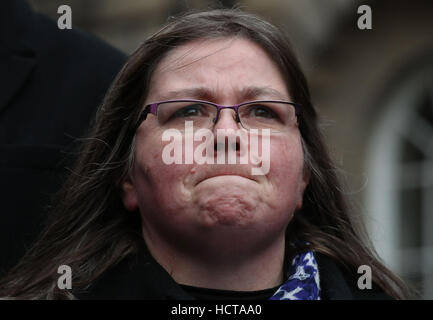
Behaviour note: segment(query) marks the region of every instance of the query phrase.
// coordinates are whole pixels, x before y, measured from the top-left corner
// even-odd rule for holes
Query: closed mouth
[[[256,182],[257,181],[253,179],[249,176],[244,175],[240,174],[232,173],[219,173],[217,174],[209,175],[200,180],[197,184],[198,184],[207,179],[214,178],[214,177],[227,176],[235,176],[240,177],[251,180]]]

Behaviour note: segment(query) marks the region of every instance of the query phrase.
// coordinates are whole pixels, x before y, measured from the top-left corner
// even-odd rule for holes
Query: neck
[[[280,285],[283,280],[283,270],[285,243],[284,233],[276,238],[269,240],[264,243],[257,243],[257,239],[237,234],[235,239],[231,238],[226,235],[218,235],[216,242],[208,239],[213,237],[207,237],[206,242],[202,239],[195,239],[194,246],[172,246],[173,243],[179,244],[180,241],[162,241],[158,238],[145,236],[146,243],[153,257],[173,278],[177,283],[192,286],[224,290],[243,291],[253,291],[266,289]]]

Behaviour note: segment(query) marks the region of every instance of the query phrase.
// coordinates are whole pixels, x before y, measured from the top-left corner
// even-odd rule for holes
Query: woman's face
[[[307,183],[303,168],[303,156],[300,133],[296,125],[288,128],[285,133],[270,135],[269,170],[265,175],[251,175],[252,164],[196,164],[166,164],[163,158],[163,150],[170,142],[161,139],[164,131],[153,114],[149,114],[136,132],[135,162],[129,176],[123,183],[123,201],[127,209],[140,211],[143,223],[143,230],[146,241],[162,240],[176,244],[211,241],[225,242],[229,245],[238,240],[267,240],[282,236],[296,209],[302,207],[302,196]],[[292,100],[278,67],[260,46],[246,39],[231,38],[192,42],[175,48],[164,57],[154,72],[145,104],[168,99],[205,99],[223,105],[232,105],[250,100]],[[215,134],[217,129],[239,129],[238,125],[233,116],[234,110],[223,109],[213,130]],[[252,87],[267,90],[255,90],[257,96],[243,96]],[[185,143],[184,135],[178,142]],[[201,143],[196,141],[194,147]]]

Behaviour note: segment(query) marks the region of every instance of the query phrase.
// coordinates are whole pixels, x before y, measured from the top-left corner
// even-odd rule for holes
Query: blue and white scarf
[[[309,251],[298,255],[293,259],[288,271],[288,280],[283,284],[280,287],[270,299],[271,300],[320,300],[320,287],[318,266],[313,251]]]

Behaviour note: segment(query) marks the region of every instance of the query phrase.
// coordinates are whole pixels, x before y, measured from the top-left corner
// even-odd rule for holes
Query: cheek
[[[274,191],[275,196],[278,197],[277,201],[290,202],[286,204],[290,205],[297,202],[298,198],[302,196],[301,192],[303,179],[303,154],[301,142],[299,136],[293,136],[288,139],[280,137],[274,137],[271,144],[270,171],[269,169],[268,179],[270,182]]]
[[[162,206],[166,208],[168,212],[173,211],[177,208],[185,206],[189,198],[189,194],[183,187],[182,181],[191,169],[192,165],[175,164],[165,164],[162,157],[163,150],[168,142],[162,141],[162,138],[157,139],[155,136],[163,137],[155,133],[152,139],[138,139],[137,144],[134,168],[135,185],[138,191],[139,207],[152,210]]]

